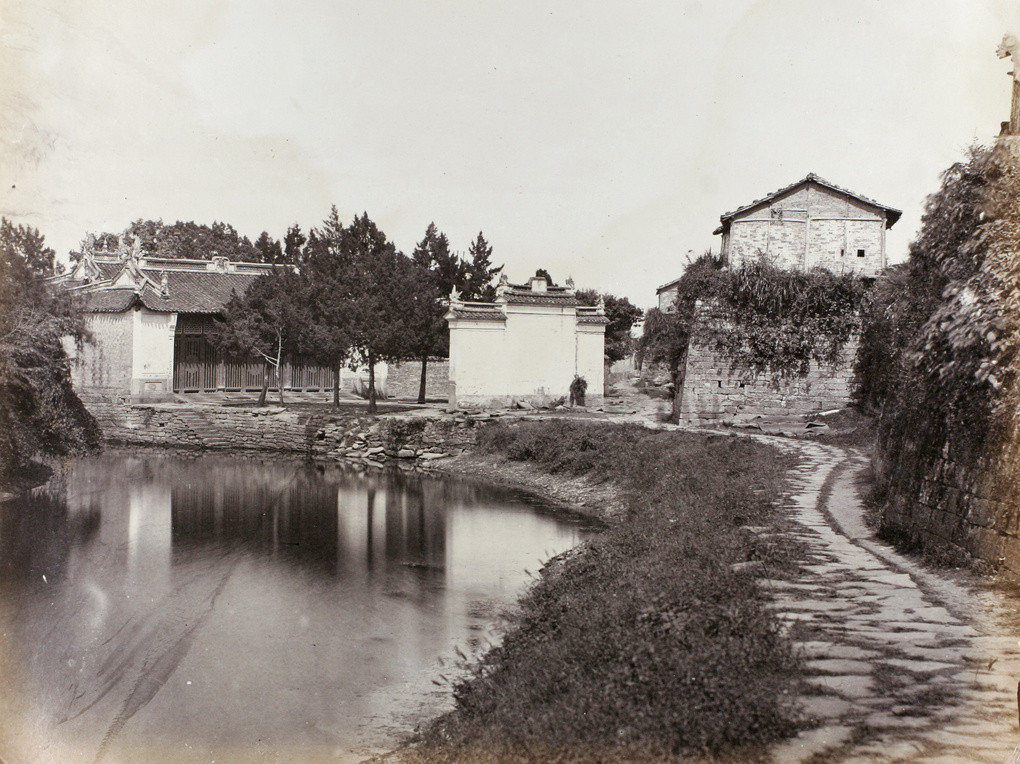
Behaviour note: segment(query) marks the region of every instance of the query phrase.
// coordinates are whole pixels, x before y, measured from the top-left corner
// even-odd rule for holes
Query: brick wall
[[[734,217],[724,238],[724,248],[733,267],[764,252],[781,268],[810,268],[820,266],[838,273],[853,271],[874,277],[884,266],[884,218],[880,210],[817,184],[812,183],[801,186],[760,206],[746,211]],[[864,257],[857,256],[863,249]]]
[[[132,369],[132,317],[131,312],[90,314],[86,316],[86,324],[93,337],[92,341],[72,351],[74,356],[70,365],[71,377],[76,390],[100,390],[106,392],[130,392]]]
[[[406,361],[399,364],[389,364],[386,385],[387,398],[417,400],[420,385],[421,361]],[[426,399],[437,399],[445,401],[448,397],[449,369],[449,359],[441,358],[428,360],[426,372]]]

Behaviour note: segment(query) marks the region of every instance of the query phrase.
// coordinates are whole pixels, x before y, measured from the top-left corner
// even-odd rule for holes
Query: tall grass
[[[636,427],[554,421],[489,427],[480,434],[482,449],[542,466],[549,471],[616,481],[628,494],[629,518],[592,539],[579,554],[567,556],[536,582],[512,614],[504,640],[473,665],[470,676],[455,687],[456,710],[427,728],[411,757],[427,761],[573,761],[666,760],[687,756],[750,756],[764,744],[790,732],[793,724],[784,697],[797,664],[751,573],[733,571],[731,564],[762,556],[761,549],[741,526],[769,521],[788,463],[769,446],[736,437],[674,432],[655,432]]]

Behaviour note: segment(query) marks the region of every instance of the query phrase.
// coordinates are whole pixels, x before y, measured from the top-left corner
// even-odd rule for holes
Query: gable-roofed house
[[[819,267],[838,274],[851,273],[872,279],[887,267],[886,232],[902,216],[900,211],[840,187],[812,173],[802,179],[720,216],[721,225],[713,232],[722,237],[721,252],[728,268],[738,268],[743,264],[763,257],[778,268],[806,271]],[[857,337],[844,346],[841,363],[830,367],[812,363],[806,374],[782,380],[760,379],[734,370],[733,360],[715,348],[692,342],[678,376],[682,385],[676,392],[675,410],[681,423],[694,423],[799,414],[842,408],[850,400],[851,388],[850,360],[857,349]],[[657,289],[659,310],[673,311],[680,279],[675,279]],[[713,307],[710,302],[697,306],[698,316],[711,316]]]
[[[806,177],[720,216],[720,226],[713,232],[721,237],[721,253],[731,267],[738,268],[743,262],[764,256],[780,268],[806,270],[819,267],[838,273],[852,272],[867,277],[875,277],[887,266],[886,231],[900,219],[901,211],[882,204],[809,173]],[[671,310],[679,278],[657,288],[659,310]]]
[[[580,306],[573,288],[548,284],[544,277],[535,276],[526,284],[511,284],[504,277],[497,288],[495,303],[464,302],[452,294],[446,318],[450,327],[449,402],[450,407],[507,406],[514,401],[541,404],[568,397],[571,383],[576,374],[587,381],[586,404],[601,404],[604,394],[604,363],[606,318],[602,307]]]
[[[66,287],[82,295],[87,325],[94,341],[72,352],[71,376],[78,392],[119,397],[157,396],[177,392],[261,389],[265,371],[264,364],[248,359],[224,358],[209,341],[214,319],[234,294],[242,295],[254,280],[272,271],[273,265],[231,261],[219,256],[208,261],[150,257],[137,252],[99,253],[88,251],[63,280]],[[289,364],[284,370],[285,385],[293,389],[326,389],[332,386],[332,374],[321,368]]]

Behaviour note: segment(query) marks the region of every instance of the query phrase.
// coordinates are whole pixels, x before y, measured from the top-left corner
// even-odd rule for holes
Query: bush
[[[480,432],[483,448],[556,471],[619,482],[630,495],[629,519],[590,541],[579,554],[567,556],[533,586],[510,617],[504,641],[474,665],[469,678],[455,686],[456,710],[427,729],[417,755],[428,761],[548,761],[653,760],[690,755],[723,755],[758,746],[792,731],[791,711],[782,700],[798,666],[752,575],[732,570],[731,564],[755,558],[780,563],[738,526],[766,522],[774,510],[769,498],[779,493],[787,462],[768,446],[735,437],[649,431],[638,427],[555,421],[486,428]]]

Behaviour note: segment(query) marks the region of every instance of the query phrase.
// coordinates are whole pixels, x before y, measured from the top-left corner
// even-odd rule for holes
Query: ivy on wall
[[[927,200],[921,231],[911,246],[909,261],[883,276],[866,307],[861,349],[855,369],[858,401],[881,412],[880,446],[887,461],[900,463],[905,474],[917,474],[920,463],[947,444],[962,458],[975,460],[1006,449],[1018,398],[1016,364],[1020,328],[1020,177],[1015,158],[1004,148],[972,148],[968,157],[943,172],[941,188]]]
[[[838,275],[819,268],[806,272],[779,269],[763,257],[730,271],[720,257],[707,252],[689,265],[679,283],[674,315],[664,314],[649,321],[646,345],[651,359],[670,358],[676,360],[675,381],[679,390],[686,354],[692,341],[731,361],[731,370],[753,378],[765,376],[775,380],[806,375],[812,364],[836,368],[843,362],[845,345],[860,331],[860,313],[868,288],[866,281],[851,274]]]

